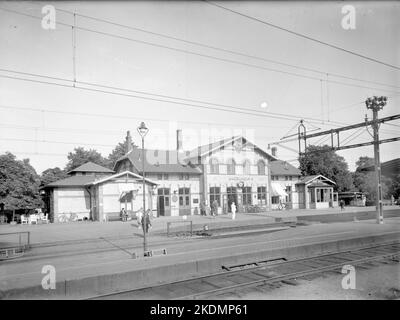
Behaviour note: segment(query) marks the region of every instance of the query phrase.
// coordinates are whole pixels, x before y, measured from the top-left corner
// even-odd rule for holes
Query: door
[[[190,188],[179,188],[179,215],[181,216],[185,215],[189,215],[191,214],[190,197]]]
[[[159,188],[158,191],[158,206],[159,216],[170,216],[171,212],[170,205],[170,189],[168,188]]]
[[[158,199],[159,215],[161,216],[165,216],[165,211],[164,200],[164,196],[159,196]]]

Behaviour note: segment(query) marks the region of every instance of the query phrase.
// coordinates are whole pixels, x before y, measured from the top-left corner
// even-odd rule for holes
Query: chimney
[[[132,142],[132,138],[130,134],[130,131],[127,131],[127,134],[125,144],[125,153],[126,153],[130,152],[133,148]]]
[[[183,152],[182,141],[182,131],[183,130],[179,129],[177,131],[177,151],[179,152]]]
[[[273,157],[277,157],[277,147],[273,147],[272,146],[271,151]]]

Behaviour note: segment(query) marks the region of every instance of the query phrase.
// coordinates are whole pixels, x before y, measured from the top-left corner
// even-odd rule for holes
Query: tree
[[[74,149],[74,151],[69,153],[68,156],[68,162],[65,169],[66,172],[70,171],[82,165],[87,162],[92,162],[101,166],[107,167],[108,163],[108,160],[102,156],[99,152],[93,149],[87,150],[86,151],[83,147],[79,147]]]
[[[118,144],[109,155],[108,158],[108,167],[111,169],[113,169],[115,162],[120,158],[126,154],[126,145],[127,141],[123,142],[118,143]],[[135,148],[137,148],[137,146],[133,143],[132,142],[132,147]]]
[[[366,193],[367,199],[372,202],[375,201],[377,194],[376,177],[374,171],[362,171],[363,168],[369,167],[374,165],[374,159],[366,156],[362,156],[356,163],[356,170],[354,173],[354,183],[356,190]],[[390,179],[386,177],[382,176],[382,194],[383,198],[387,197],[388,191],[389,191]]]
[[[348,169],[348,165],[343,157],[338,155],[327,145],[321,146],[315,146],[311,145],[306,148],[306,154],[299,158],[300,166],[300,170],[303,175],[318,175],[320,174],[332,180],[336,183],[339,192],[348,191],[354,188],[352,175]]]
[[[56,168],[51,168],[44,170],[40,178],[41,181],[40,186],[42,187],[48,184],[58,180],[63,179],[67,177],[67,175],[65,171],[60,169],[59,167],[54,167]]]
[[[29,164],[29,159],[19,160],[18,161],[12,153],[8,152],[3,155],[0,155],[0,203],[4,203],[4,208],[9,210],[22,209],[31,209],[41,207],[43,204],[39,193],[40,179],[33,167]]]

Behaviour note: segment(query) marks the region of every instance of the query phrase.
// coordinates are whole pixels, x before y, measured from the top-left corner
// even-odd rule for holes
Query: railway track
[[[273,286],[278,283],[291,284],[292,279],[305,278],[327,272],[341,272],[342,266],[347,265],[357,266],[361,268],[370,268],[385,263],[398,263],[400,254],[400,243],[396,242],[334,253],[325,254],[317,256],[287,261],[284,257],[265,261],[260,261],[244,265],[230,266],[221,266],[224,271],[213,274],[160,285],[92,297],[89,299],[177,299],[181,300],[188,299],[217,299],[227,295],[234,294],[239,291],[260,286]]]

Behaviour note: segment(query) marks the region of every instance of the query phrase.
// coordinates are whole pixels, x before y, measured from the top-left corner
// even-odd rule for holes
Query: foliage
[[[374,159],[366,156],[362,156],[356,163],[356,170],[354,173],[354,183],[356,190],[361,192],[365,192],[368,200],[375,201],[377,192],[375,172],[373,171],[362,171],[363,168],[368,167],[374,165]],[[389,190],[389,186],[391,183],[389,178],[382,176],[381,181],[382,179],[382,195],[385,199],[388,195]]]
[[[19,160],[18,161],[12,153],[8,152],[3,155],[0,155],[0,203],[3,203],[6,210],[21,209],[30,209],[42,207],[42,201],[39,193],[40,179],[33,167],[29,164],[29,159]]]
[[[115,162],[120,158],[126,154],[126,140],[125,142],[121,142],[117,144],[117,145],[109,155],[107,161],[108,159],[108,168],[113,169]],[[138,147],[133,143],[132,142],[132,147],[134,148]]]
[[[44,170],[40,178],[41,181],[40,186],[42,187],[48,184],[58,180],[63,179],[67,177],[67,175],[65,171],[60,169],[59,167],[54,167],[56,168],[51,168]]]
[[[107,167],[108,163],[108,160],[102,156],[99,152],[93,149],[87,150],[86,150],[82,147],[78,147],[74,149],[74,151],[69,153],[67,158],[69,160],[66,166],[65,171],[67,172],[72,170],[88,162],[92,162],[101,166],[106,167]]]
[[[299,158],[301,174],[306,175],[316,175],[320,174],[332,180],[336,183],[339,192],[348,191],[352,190],[354,188],[352,175],[348,169],[347,163],[343,157],[338,155],[328,146],[315,146],[311,145],[306,148],[306,154]]]

